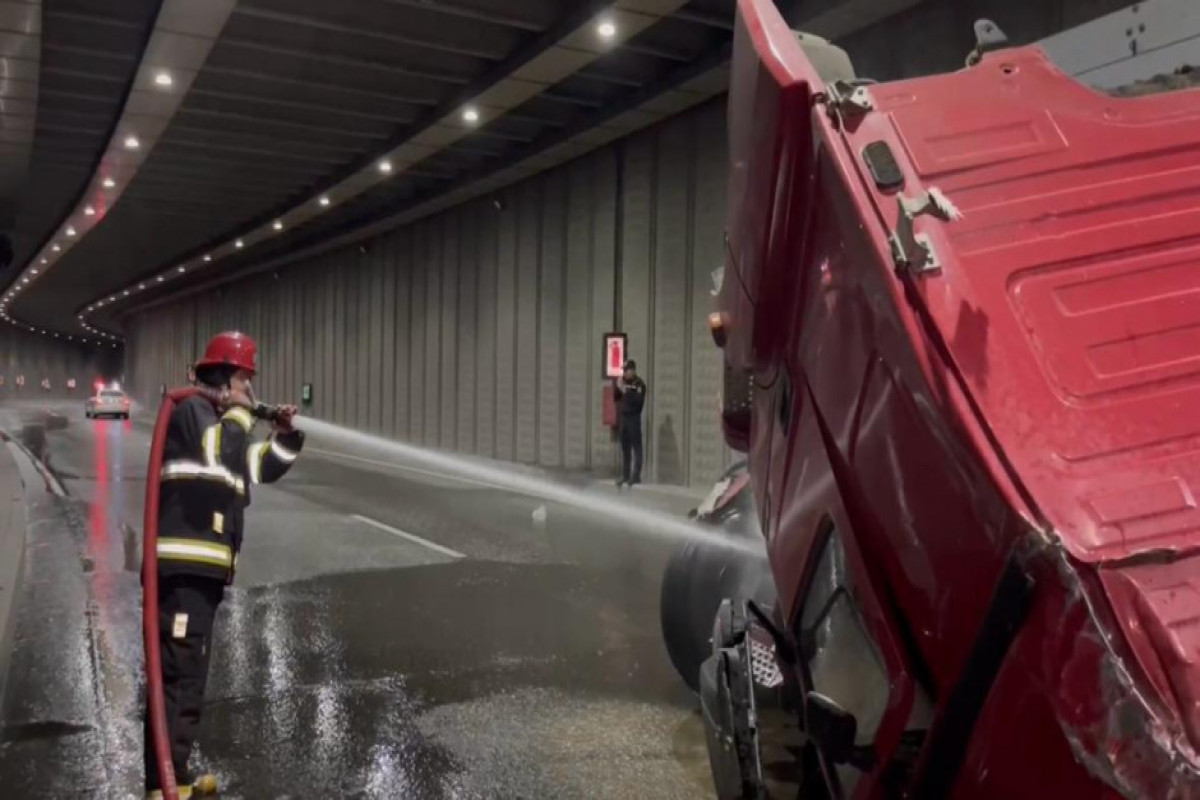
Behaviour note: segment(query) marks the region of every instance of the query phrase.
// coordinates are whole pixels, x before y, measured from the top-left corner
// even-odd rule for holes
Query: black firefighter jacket
[[[160,575],[187,574],[232,581],[243,536],[244,509],[250,504],[250,485],[276,481],[286,473],[302,448],[304,436],[300,430],[277,434],[259,443],[250,437],[255,421],[248,410],[236,406],[219,415],[211,402],[198,394],[181,402],[172,413],[165,442],[161,478],[157,555]]]

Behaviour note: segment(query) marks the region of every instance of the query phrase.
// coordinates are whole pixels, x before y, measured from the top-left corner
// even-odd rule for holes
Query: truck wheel
[[[664,642],[673,667],[692,691],[699,692],[699,666],[712,654],[711,639],[712,621],[721,597],[714,593],[711,598],[694,597],[696,550],[697,546],[694,542],[688,541],[681,544],[671,556],[664,571],[660,593],[660,621]]]

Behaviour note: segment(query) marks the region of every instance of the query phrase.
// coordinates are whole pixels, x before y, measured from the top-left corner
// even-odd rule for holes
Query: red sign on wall
[[[19,387],[23,387],[25,382],[24,375],[16,375],[16,385]]]
[[[606,333],[604,337],[604,378],[618,378],[624,373],[624,364],[626,360],[627,344],[627,335],[623,333]]]

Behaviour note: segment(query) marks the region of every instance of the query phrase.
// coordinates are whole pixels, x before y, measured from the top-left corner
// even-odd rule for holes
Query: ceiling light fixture
[[[40,258],[40,263],[44,265],[48,263],[48,259],[44,257]]]
[[[212,258],[210,254],[207,254],[203,256],[203,261],[206,262],[211,262]]]
[[[474,124],[478,122],[480,117],[479,112],[474,106],[470,106],[463,108],[462,117],[465,122],[469,124]]]
[[[61,251],[61,247],[57,243],[52,245],[52,251],[56,252],[60,252]]]
[[[173,83],[173,79],[169,72],[165,71],[160,71],[155,76],[154,80],[156,85],[163,87],[170,87]]]
[[[323,207],[328,207],[330,204],[330,200],[328,196],[322,195],[319,199],[319,204]]]
[[[66,230],[66,236],[71,237],[76,236],[76,231],[73,226],[68,226]]]
[[[381,173],[387,174],[391,173],[392,169],[392,163],[388,160],[384,159],[379,162],[378,168]]]
[[[164,277],[160,275],[161,276],[157,276],[156,281],[160,283],[164,282],[165,278]]]
[[[237,239],[235,242],[235,246],[237,249],[241,249],[244,247],[244,243],[242,239]]]
[[[32,275],[34,275],[38,274],[38,272],[37,268],[32,268],[30,271]]]
[[[140,142],[136,136],[130,135],[125,138],[124,143],[125,149],[135,150],[140,147]]]
[[[94,216],[96,212],[94,207],[90,205],[85,207],[84,212],[85,216]]]
[[[617,32],[616,24],[609,20],[601,20],[597,26],[596,30],[600,37],[604,39],[610,39],[614,38]]]
[[[182,265],[177,268],[177,271],[181,274],[185,272],[185,266]]]
[[[130,293],[129,290],[124,290],[123,295],[123,296],[127,297]]]
[[[116,184],[114,180],[110,177],[106,177],[101,184],[106,188],[114,188]]]
[[[275,231],[280,231],[284,228],[282,221],[276,220],[272,226]]]
[[[140,283],[138,286],[138,291],[143,290],[145,289],[145,285],[144,283]]]

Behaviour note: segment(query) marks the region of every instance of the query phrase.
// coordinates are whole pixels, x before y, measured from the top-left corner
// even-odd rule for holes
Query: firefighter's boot
[[[179,800],[187,800],[193,797],[193,786],[188,784],[182,784],[177,786],[177,793]],[[154,790],[146,793],[146,800],[163,800],[165,794],[160,790]]]
[[[218,789],[218,783],[216,777],[211,774],[202,774],[197,777],[193,783],[194,795],[199,797],[216,795]]]

